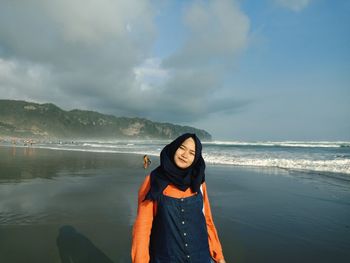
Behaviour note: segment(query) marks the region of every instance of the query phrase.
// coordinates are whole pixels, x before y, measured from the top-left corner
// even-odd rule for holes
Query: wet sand
[[[158,164],[153,156],[151,168],[144,170],[142,155],[79,152],[38,149],[27,147],[0,147],[0,262],[23,263],[38,263],[42,262],[63,263],[68,256],[75,258],[75,262],[82,262],[87,256],[95,262],[130,262],[131,229],[136,213],[137,191],[145,175]],[[207,170],[207,184],[214,218],[223,247],[227,262],[330,262],[334,263],[350,261],[350,182],[313,175],[276,169],[255,169],[235,167],[213,166],[208,165]]]

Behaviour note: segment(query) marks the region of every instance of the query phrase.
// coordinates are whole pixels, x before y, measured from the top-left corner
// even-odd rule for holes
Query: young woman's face
[[[174,157],[174,161],[177,166],[182,169],[185,169],[189,167],[193,163],[195,155],[195,143],[193,139],[194,138],[189,137],[191,138],[186,139],[180,146],[175,153]]]

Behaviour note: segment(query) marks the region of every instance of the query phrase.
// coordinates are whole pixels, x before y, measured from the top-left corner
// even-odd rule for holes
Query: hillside
[[[151,139],[171,139],[185,132],[190,132],[195,133],[203,140],[211,140],[211,135],[204,130],[200,130],[193,127],[176,125],[175,124],[154,122],[141,118],[136,118],[118,117],[111,115],[107,115],[92,111],[76,110],[67,111],[63,110],[51,103],[41,104],[23,101],[7,100],[0,100],[0,136],[6,136],[26,138],[30,137],[35,138],[85,139]]]

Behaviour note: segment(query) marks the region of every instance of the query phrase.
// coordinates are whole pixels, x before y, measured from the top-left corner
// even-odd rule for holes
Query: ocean
[[[276,142],[270,141],[254,142],[232,141],[213,141],[211,142],[203,142],[203,156],[207,164],[216,165],[241,166],[257,167],[278,168],[286,169],[292,171],[300,171],[310,173],[326,174],[329,176],[341,177],[350,180],[350,142],[340,141],[336,142],[320,141],[309,142],[303,141],[284,141]],[[115,153],[127,153],[153,156],[158,157],[161,150],[169,141],[161,140],[129,140],[97,141],[73,141],[67,142],[61,141],[53,142],[44,142],[35,144],[35,148],[42,148],[60,150]]]

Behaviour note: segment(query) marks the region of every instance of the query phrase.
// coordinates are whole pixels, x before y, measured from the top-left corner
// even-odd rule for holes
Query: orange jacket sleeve
[[[138,195],[138,205],[137,216],[133,227],[132,238],[132,244],[131,255],[133,263],[149,263],[150,258],[149,255],[149,245],[153,219],[154,215],[154,204],[152,201],[148,200],[143,201],[150,188],[150,176],[148,175],[145,179],[139,190]]]
[[[204,212],[207,226],[208,236],[209,245],[211,257],[217,262],[222,259],[224,258],[222,250],[222,247],[213,221],[209,200],[205,181],[202,185],[203,199]]]

